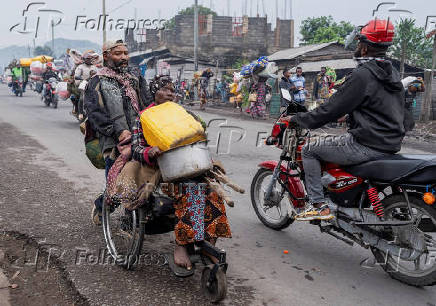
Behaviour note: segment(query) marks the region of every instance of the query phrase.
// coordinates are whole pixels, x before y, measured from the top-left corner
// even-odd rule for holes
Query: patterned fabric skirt
[[[230,226],[226,214],[224,201],[214,192],[209,189],[206,184],[191,183],[193,184],[182,184],[183,191],[176,197],[175,210],[176,219],[175,234],[177,244],[184,245],[203,240],[210,241],[219,238],[231,238]],[[179,185],[175,185],[174,192],[177,196],[179,189]],[[170,197],[174,195],[167,192]]]
[[[253,116],[264,117],[265,115],[265,111],[266,107],[265,103],[266,95],[266,86],[264,82],[258,82],[257,86],[256,84],[257,90],[257,97],[256,102],[252,103],[251,108],[250,106],[250,111]]]

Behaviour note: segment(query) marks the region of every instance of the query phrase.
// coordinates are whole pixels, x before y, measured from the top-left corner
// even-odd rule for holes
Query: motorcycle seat
[[[404,183],[415,183],[419,184],[436,182],[436,155],[412,154],[395,154],[378,159],[366,162],[356,165],[345,167],[345,170],[353,175],[369,180],[381,182]]]

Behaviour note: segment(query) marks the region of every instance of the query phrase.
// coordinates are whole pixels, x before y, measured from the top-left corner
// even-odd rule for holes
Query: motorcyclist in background
[[[91,50],[87,51],[82,55],[83,63],[77,66],[75,70],[74,75],[75,84],[78,88],[82,81],[88,81],[91,77],[97,73],[97,67],[92,63],[98,58],[98,54]],[[78,105],[78,119],[83,121],[84,117],[84,96],[83,98],[84,93],[84,89],[81,89],[80,99]]]
[[[58,75],[53,69],[53,63],[49,62],[47,63],[46,64],[46,70],[43,74],[42,76],[43,80],[43,89],[41,99],[42,99],[45,97],[46,93],[46,83],[50,78],[54,78],[58,81],[62,81],[61,80]]]
[[[12,68],[11,72],[12,72],[13,90],[16,90],[17,85],[17,81],[21,78],[23,81],[23,75],[24,73],[23,68],[22,68],[20,63],[18,61],[15,66],[15,67]]]

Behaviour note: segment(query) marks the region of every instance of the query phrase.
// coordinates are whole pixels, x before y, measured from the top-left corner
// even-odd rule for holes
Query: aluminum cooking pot
[[[159,156],[157,160],[164,182],[174,181],[177,180],[196,177],[213,168],[212,160],[206,142],[203,141],[173,149],[166,152]]]

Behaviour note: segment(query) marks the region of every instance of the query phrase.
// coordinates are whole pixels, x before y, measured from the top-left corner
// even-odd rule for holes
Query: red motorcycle
[[[45,83],[45,93],[43,97],[42,97],[44,102],[46,106],[50,106],[51,103],[54,108],[57,108],[58,104],[58,99],[59,101],[58,95],[56,91],[56,87],[58,83],[57,79],[53,77],[50,77]]]
[[[330,235],[351,245],[355,243],[371,250],[376,260],[391,277],[412,286],[428,286],[436,284],[436,187],[436,155],[410,155],[396,154],[391,156],[357,165],[344,167],[327,162],[322,165],[322,181],[330,209],[335,218],[328,221],[312,220],[310,224],[318,226],[322,232]],[[299,127],[290,127],[282,116],[274,125],[271,136],[266,141],[266,145],[274,145],[282,150],[279,161],[265,161],[259,164],[259,169],[251,183],[251,199],[255,212],[264,225],[275,230],[283,230],[294,222],[296,214],[302,211],[307,199],[304,186],[304,170],[301,153],[304,145],[309,141],[310,133]]]
[[[24,78],[20,77],[16,79],[15,79],[12,84],[12,90],[15,95],[18,96],[22,97],[23,95],[23,79]]]

